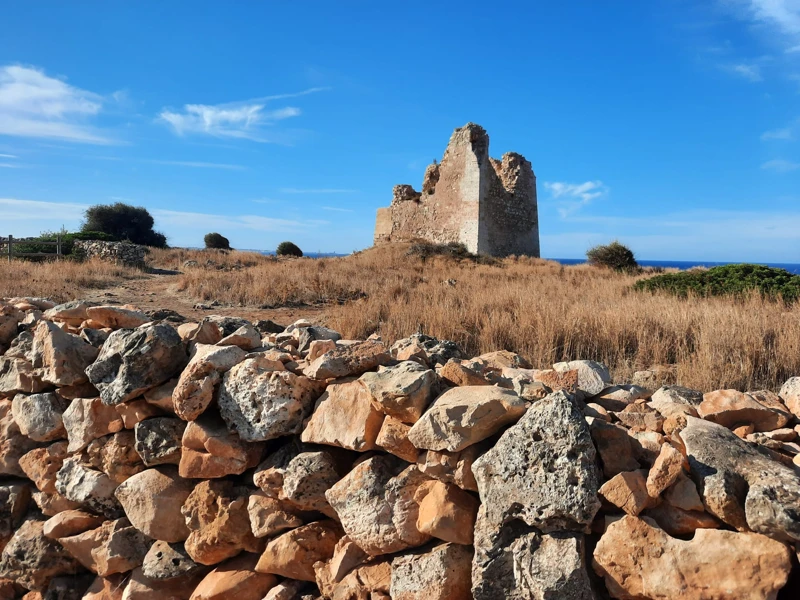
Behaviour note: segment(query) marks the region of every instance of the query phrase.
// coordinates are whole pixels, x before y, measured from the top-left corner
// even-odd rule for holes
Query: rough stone
[[[465,386],[450,389],[440,396],[423,416],[412,426],[408,436],[410,441],[419,449],[456,452],[489,437],[505,426],[515,422],[523,415],[528,407],[528,403],[511,391],[496,387],[478,386]]]
[[[358,380],[345,380],[345,382],[330,384],[317,402],[311,417],[302,432],[301,440],[305,442],[337,446],[362,452],[374,449],[379,432],[384,419],[384,414],[378,410],[371,401],[371,394]]]
[[[26,520],[19,528],[3,550],[0,560],[0,577],[11,579],[20,585],[30,590],[45,590],[53,577],[78,573],[81,569],[80,565],[61,545],[45,536],[43,532],[43,522],[34,520]]]
[[[307,378],[284,370],[276,371],[274,362],[256,357],[245,360],[226,373],[219,390],[218,402],[221,414],[230,428],[236,431],[244,440],[251,441],[268,440],[300,432],[303,420],[309,413],[324,388]]]
[[[156,541],[152,545],[145,556],[142,563],[142,572],[146,578],[158,580],[168,580],[195,574],[205,570],[203,566],[195,563],[187,553],[183,545],[179,543],[171,543],[164,541]]]
[[[628,405],[623,411],[613,413],[616,418],[627,428],[633,432],[637,432],[650,431],[659,433],[663,431],[663,427],[664,419],[658,411],[644,403],[636,403]]]
[[[417,462],[419,452],[410,441],[408,437],[410,426],[391,416],[387,416],[384,420],[375,442],[377,446],[392,454],[401,458],[411,463]]]
[[[393,600],[419,600],[423,598],[434,600],[472,600],[471,575],[472,553],[470,549],[459,544],[439,544],[427,552],[395,557],[392,561],[392,568],[390,593]]]
[[[462,489],[477,492],[478,488],[472,469],[475,460],[488,449],[488,443],[480,443],[469,447],[459,452],[448,452],[424,451],[419,454],[417,465],[420,471],[430,477],[435,478],[446,483],[454,483]]]
[[[404,361],[397,365],[381,368],[377,372],[366,373],[360,377],[359,381],[369,393],[372,401],[377,409],[406,423],[412,424],[419,420],[432,398],[436,376],[433,370],[427,369],[414,361]]]
[[[128,518],[134,526],[152,539],[170,542],[184,541],[188,537],[189,533],[182,516],[181,509],[193,489],[192,483],[179,477],[175,467],[161,467],[146,470],[129,478],[118,487],[115,493]]]
[[[662,503],[643,512],[642,517],[652,519],[659,527],[672,536],[682,536],[693,535],[697,529],[716,529],[720,527],[720,523],[715,518],[703,511],[686,511],[666,503]]]
[[[229,475],[238,475],[258,464],[263,448],[262,444],[244,442],[238,436],[227,429],[221,420],[205,415],[198,420],[190,422],[185,429],[182,440],[182,448],[179,466],[180,477],[191,478],[217,478]]]
[[[638,471],[623,472],[616,475],[604,483],[599,490],[599,494],[607,501],[630,515],[636,516],[651,504],[652,500],[648,494],[645,477],[642,472]]]
[[[305,374],[312,379],[320,380],[341,378],[360,375],[365,372],[390,363],[392,358],[384,344],[375,340],[368,340],[353,344],[340,346],[326,353],[315,360],[305,369]]]
[[[121,329],[114,332],[108,338],[95,362],[86,369],[89,380],[100,392],[104,403],[114,405],[134,399],[149,390],[165,382],[175,375],[186,362],[186,353],[180,336],[171,326],[161,323],[151,323],[132,330]]]
[[[31,487],[29,483],[22,480],[16,481],[10,479],[0,483],[0,551],[5,545],[21,523],[31,501]]]
[[[98,349],[77,336],[64,331],[54,323],[47,321],[41,321],[35,326],[32,352],[36,359],[34,366],[38,367],[43,381],[60,386],[72,385],[87,381],[86,369],[98,357]]]
[[[373,600],[390,600],[389,592],[391,583],[391,563],[386,559],[376,559],[367,564],[359,565],[343,577],[340,581],[336,582],[331,579],[327,567],[329,563],[319,562],[315,564],[316,580],[323,597],[327,597],[339,599],[357,599],[361,598]]]
[[[45,442],[66,438],[66,432],[63,424],[62,415],[69,402],[52,393],[28,395],[17,394],[12,401],[12,412],[14,420],[19,428],[21,433],[36,441]]]
[[[86,309],[87,318],[98,324],[101,328],[120,329],[134,329],[151,321],[150,317],[143,312],[129,308],[114,306],[93,306]]]
[[[651,498],[658,498],[664,491],[675,483],[682,472],[684,459],[682,454],[670,444],[666,443],[662,445],[658,458],[655,461],[647,477],[647,491]]]
[[[115,407],[123,422],[125,429],[134,429],[138,423],[146,419],[164,414],[164,412],[156,406],[143,399],[137,400],[116,405]]]
[[[79,398],[72,401],[66,409],[62,416],[68,439],[70,452],[78,452],[86,448],[92,440],[121,431],[124,427],[124,422],[114,407],[104,404],[100,398]]]
[[[330,506],[325,497],[325,492],[340,480],[340,475],[336,462],[329,452],[322,451],[316,452],[303,452],[291,459],[284,472],[281,499],[286,501],[300,511],[315,511],[320,512],[335,519],[336,514]]]
[[[704,399],[697,409],[700,416],[705,419],[729,428],[744,423],[752,423],[757,431],[770,431],[784,426],[789,420],[791,416],[788,412],[765,406],[750,395],[734,390],[719,390],[704,394]]]
[[[287,503],[276,498],[267,496],[263,491],[250,494],[247,505],[252,534],[257,538],[270,537],[288,530],[296,528],[303,525],[303,519],[297,514],[295,509]]]
[[[117,264],[140,268],[145,267],[145,257],[148,251],[148,247],[128,242],[115,242],[95,240],[75,240],[73,253],[79,256],[89,259],[95,258]]]
[[[739,438],[725,427],[693,417],[687,417],[687,425],[679,434],[685,446],[691,475],[698,487],[707,511],[724,522],[742,531],[751,530],[782,541],[800,541],[800,513],[796,510],[800,503],[800,478],[790,469],[772,460]]]
[[[6,356],[0,356],[0,394],[12,396],[16,393],[34,394],[42,392],[48,389],[52,389],[52,385],[43,381],[41,371],[35,370],[30,362],[22,358],[18,358]]]
[[[329,328],[321,326],[312,326],[299,329],[299,334],[298,343],[299,341],[298,351],[302,353],[310,350],[314,341],[326,341],[335,342],[341,340],[341,334]]]
[[[229,600],[233,598],[240,600],[262,600],[267,592],[277,584],[277,578],[271,575],[255,572],[255,566],[258,561],[258,556],[245,554],[232,559],[213,569],[198,585],[191,596],[191,600]]]
[[[373,556],[396,552],[423,544],[431,538],[420,531],[416,526],[419,508],[413,497],[417,489],[427,478],[414,466],[404,468],[405,463],[394,457],[386,456],[375,456],[362,462],[330,489],[326,493],[326,498],[337,514],[347,535],[366,552]]]
[[[117,485],[106,474],[89,468],[82,464],[79,457],[73,457],[64,460],[63,465],[57,474],[55,486],[59,494],[63,495],[66,499],[79,504],[90,511],[99,513],[113,519],[121,516],[121,509],[114,495]]]
[[[123,431],[118,433],[93,440],[87,447],[82,455],[82,459],[86,465],[98,469],[107,475],[116,483],[120,484],[130,477],[144,470],[145,467],[134,447],[134,435],[132,431]]]
[[[659,597],[674,600],[689,600],[723,598],[742,600],[765,600],[776,597],[777,593],[786,583],[791,566],[789,550],[782,544],[759,534],[704,529],[698,530],[691,541],[679,540],[635,517],[627,516],[609,526],[594,551],[594,570],[603,577],[612,597],[625,600],[650,597],[656,589]]]
[[[51,539],[56,539],[73,536],[98,527],[105,521],[102,517],[78,510],[63,511],[44,522],[43,531],[44,535]]]
[[[390,350],[391,356],[399,361],[414,360],[428,366],[443,365],[452,359],[461,359],[465,357],[463,350],[454,342],[447,340],[441,340],[419,333],[414,333],[410,337],[399,340],[393,344]]]
[[[107,521],[97,528],[69,537],[59,538],[59,542],[65,549],[88,569],[102,577],[129,571],[141,564],[151,543],[145,535],[130,525],[127,519],[119,519],[114,521]]]
[[[174,389],[172,399],[175,412],[180,418],[189,421],[197,419],[212,402],[214,389],[221,379],[221,374],[229,370],[244,360],[246,355],[245,351],[235,345],[220,346],[201,344],[196,344],[190,361],[183,371]]]
[[[136,568],[131,572],[128,583],[123,592],[122,600],[189,600],[192,592],[203,573],[163,580],[150,579],[145,577],[141,568]]]
[[[255,568],[259,573],[268,573],[294,579],[315,582],[314,562],[329,560],[333,555],[336,544],[343,534],[341,528],[335,521],[325,520],[308,524],[284,533],[269,541]]]
[[[680,386],[663,386],[653,393],[648,403],[653,408],[658,410],[665,418],[677,413],[688,414],[692,416],[697,416],[697,407],[703,402],[703,395],[701,392]]]
[[[778,394],[787,407],[795,417],[800,418],[800,377],[792,377],[784,383]]]
[[[479,505],[478,500],[455,485],[435,480],[425,482],[416,490],[414,499],[419,505],[417,524],[417,529],[422,532],[444,541],[470,546],[473,542],[473,533]]]
[[[597,395],[612,384],[610,375],[607,368],[600,363],[588,360],[573,360],[573,361],[557,363],[552,368],[559,373],[563,373],[574,370],[578,372],[577,391],[585,398],[592,397]]]
[[[624,428],[616,424],[610,423],[597,419],[590,419],[590,426],[591,436],[602,459],[604,475],[609,478],[623,472],[637,470],[640,466],[634,455],[630,437]]]
[[[137,423],[134,430],[135,436],[135,449],[146,466],[154,466],[164,464],[179,464],[182,451],[181,441],[187,424],[180,419],[169,417],[157,417],[144,420]]]
[[[438,375],[445,381],[451,385],[456,386],[470,386],[491,385],[491,383],[483,374],[480,370],[476,369],[459,359],[451,359],[438,371]]]
[[[23,476],[25,475],[20,465],[20,460],[23,455],[36,448],[39,444],[21,433],[20,429],[13,417],[12,400],[0,400],[0,475]]]
[[[80,596],[81,600],[122,600],[124,590],[126,583],[125,577],[121,575],[115,575],[107,578],[101,577],[96,577],[84,594]]]

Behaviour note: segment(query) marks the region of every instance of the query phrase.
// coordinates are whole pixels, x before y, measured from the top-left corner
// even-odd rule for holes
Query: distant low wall
[[[85,258],[98,258],[114,262],[116,264],[122,264],[130,266],[143,267],[145,263],[145,256],[147,252],[147,247],[127,242],[87,241],[76,241],[74,245],[74,253]]]

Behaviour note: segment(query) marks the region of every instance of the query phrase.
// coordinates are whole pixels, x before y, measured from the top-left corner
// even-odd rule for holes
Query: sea
[[[684,270],[696,267],[707,267],[707,268],[732,264],[740,264],[745,261],[733,262],[693,261],[675,261],[653,260],[641,260],[637,259],[638,264],[643,267],[651,267],[674,268]],[[753,264],[759,264],[771,267],[784,269],[794,274],[800,274],[800,264],[796,263],[766,263],[756,262]],[[568,259],[552,258],[549,259],[565,265],[572,265],[583,264],[587,262],[585,259]]]

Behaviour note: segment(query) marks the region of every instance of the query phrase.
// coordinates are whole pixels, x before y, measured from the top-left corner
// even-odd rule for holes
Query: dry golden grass
[[[46,297],[58,302],[63,302],[82,297],[87,290],[103,288],[116,285],[124,281],[143,277],[143,273],[135,268],[119,266],[99,260],[93,260],[81,263],[68,260],[41,262],[33,262],[18,260],[8,263],[3,260],[0,264],[0,297],[25,296]]]
[[[235,272],[188,270],[180,279],[180,288],[201,299],[269,307],[328,304],[326,323],[351,338],[362,338],[376,332],[391,341],[417,331],[458,342],[472,354],[504,348],[521,353],[539,368],[574,358],[597,359],[610,367],[617,381],[629,381],[634,371],[660,364],[677,364],[678,383],[704,390],[731,387],[742,389],[777,388],[790,376],[800,375],[800,307],[766,301],[755,295],[743,301],[720,298],[682,300],[663,295],[639,294],[629,290],[636,277],[585,266],[564,267],[550,261],[508,258],[497,267],[437,258],[425,262],[405,254],[404,248],[378,248],[344,258],[279,260],[265,259],[258,265]]]

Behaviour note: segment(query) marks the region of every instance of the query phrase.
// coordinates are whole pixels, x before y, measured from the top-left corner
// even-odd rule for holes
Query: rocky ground
[[[0,300],[0,599],[316,600],[591,599],[784,599],[800,597],[798,554],[800,538],[800,377],[788,380],[779,393],[614,384],[603,364],[580,360],[535,370],[523,357],[505,350],[468,358],[456,344],[416,334],[390,345],[379,339],[343,340],[337,332],[301,319],[286,327],[272,320],[153,309],[80,300],[59,306],[38,297]]]

